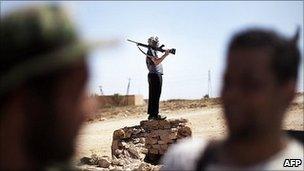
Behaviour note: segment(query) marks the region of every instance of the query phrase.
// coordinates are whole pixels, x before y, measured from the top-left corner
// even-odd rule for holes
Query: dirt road
[[[77,150],[76,154],[74,159],[79,160],[80,157],[89,156],[93,153],[110,156],[111,152],[110,150],[112,139],[112,134],[114,130],[127,126],[139,125],[140,121],[147,118],[147,114],[143,114],[135,116],[129,116],[122,118],[116,118],[90,123],[88,122],[84,124],[78,138],[78,142],[76,146]],[[192,109],[176,111],[172,111],[166,114],[168,118],[185,118],[189,120],[191,124],[193,133],[193,137],[198,138],[221,138],[225,136],[226,132],[225,128],[225,124],[221,110],[222,109],[218,106],[210,108]],[[284,123],[284,128],[289,129],[304,130],[303,125],[304,116],[303,115],[303,101],[300,101],[300,103],[291,108],[287,114]]]

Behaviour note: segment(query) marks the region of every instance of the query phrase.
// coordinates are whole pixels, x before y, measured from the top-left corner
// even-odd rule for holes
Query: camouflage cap
[[[1,17],[0,34],[1,47],[0,66],[0,96],[21,83],[34,76],[47,73],[54,70],[71,63],[71,62],[86,56],[87,50],[93,46],[99,45],[105,42],[85,43],[80,40],[73,24],[69,18],[65,10],[61,7],[57,5],[45,5],[26,8]]]

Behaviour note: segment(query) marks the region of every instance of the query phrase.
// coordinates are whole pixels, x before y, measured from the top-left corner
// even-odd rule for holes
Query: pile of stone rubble
[[[140,122],[140,125],[129,127],[125,127],[114,131],[113,135],[113,139],[111,148],[112,154],[112,158],[107,156],[101,156],[93,155],[90,157],[86,157],[82,158],[81,164],[92,165],[87,167],[79,166],[80,169],[87,170],[92,170],[89,168],[93,168],[93,170],[148,170],[159,170],[161,166],[158,165],[161,158],[168,148],[171,145],[186,137],[190,137],[192,133],[189,123],[186,119],[170,119],[166,120],[144,120]],[[97,165],[100,168],[96,168]]]

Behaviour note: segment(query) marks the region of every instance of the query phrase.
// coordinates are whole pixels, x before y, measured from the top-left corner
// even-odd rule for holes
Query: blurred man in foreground
[[[291,39],[286,38],[270,30],[256,29],[241,32],[234,36],[228,47],[227,60],[227,64],[224,77],[224,83],[221,96],[223,101],[224,114],[226,119],[229,133],[227,139],[212,142],[194,141],[187,140],[180,144],[173,146],[168,152],[164,158],[164,170],[281,170],[290,169],[303,170],[303,145],[287,136],[283,132],[281,128],[284,115],[295,94],[300,54],[297,44],[299,32]],[[286,159],[301,159],[302,163],[296,167],[286,167]]]
[[[79,40],[79,38],[71,22],[61,7],[52,5],[53,6],[38,6],[20,10],[1,17],[1,33],[0,38],[1,42],[0,73],[0,99],[1,135],[0,139],[1,147],[1,159],[0,170],[41,170],[60,166],[62,162],[68,162],[74,151],[74,145],[75,139],[84,117],[84,91],[88,76],[87,66],[84,58],[87,54],[88,46]]]

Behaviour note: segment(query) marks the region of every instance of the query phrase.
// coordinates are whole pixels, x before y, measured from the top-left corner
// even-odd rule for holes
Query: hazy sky
[[[298,25],[302,28],[299,44],[303,55],[303,1],[255,2],[236,2],[228,1],[220,2],[194,1],[190,2],[172,1],[163,2],[129,1],[108,2],[98,1],[89,2],[73,1],[57,2],[62,4],[70,10],[83,37],[90,40],[118,38],[121,42],[118,47],[108,50],[94,50],[88,59],[91,70],[91,77],[88,87],[91,92],[99,93],[99,86],[102,86],[104,94],[111,94],[115,93],[126,94],[128,79],[131,77],[130,94],[142,94],[146,98],[148,94],[147,69],[145,63],[145,56],[139,51],[135,45],[126,41],[127,38],[146,43],[148,37],[157,35],[160,39],[160,43],[177,49],[177,53],[166,58],[163,64],[164,70],[162,100],[176,98],[201,98],[208,91],[208,70],[211,70],[211,80],[212,96],[218,96],[222,83],[221,79],[225,64],[225,55],[227,43],[235,32],[252,27],[259,27],[273,29],[287,36],[292,36]],[[29,3],[29,2],[1,2],[1,14]],[[298,90],[303,91],[303,58],[301,62]]]

